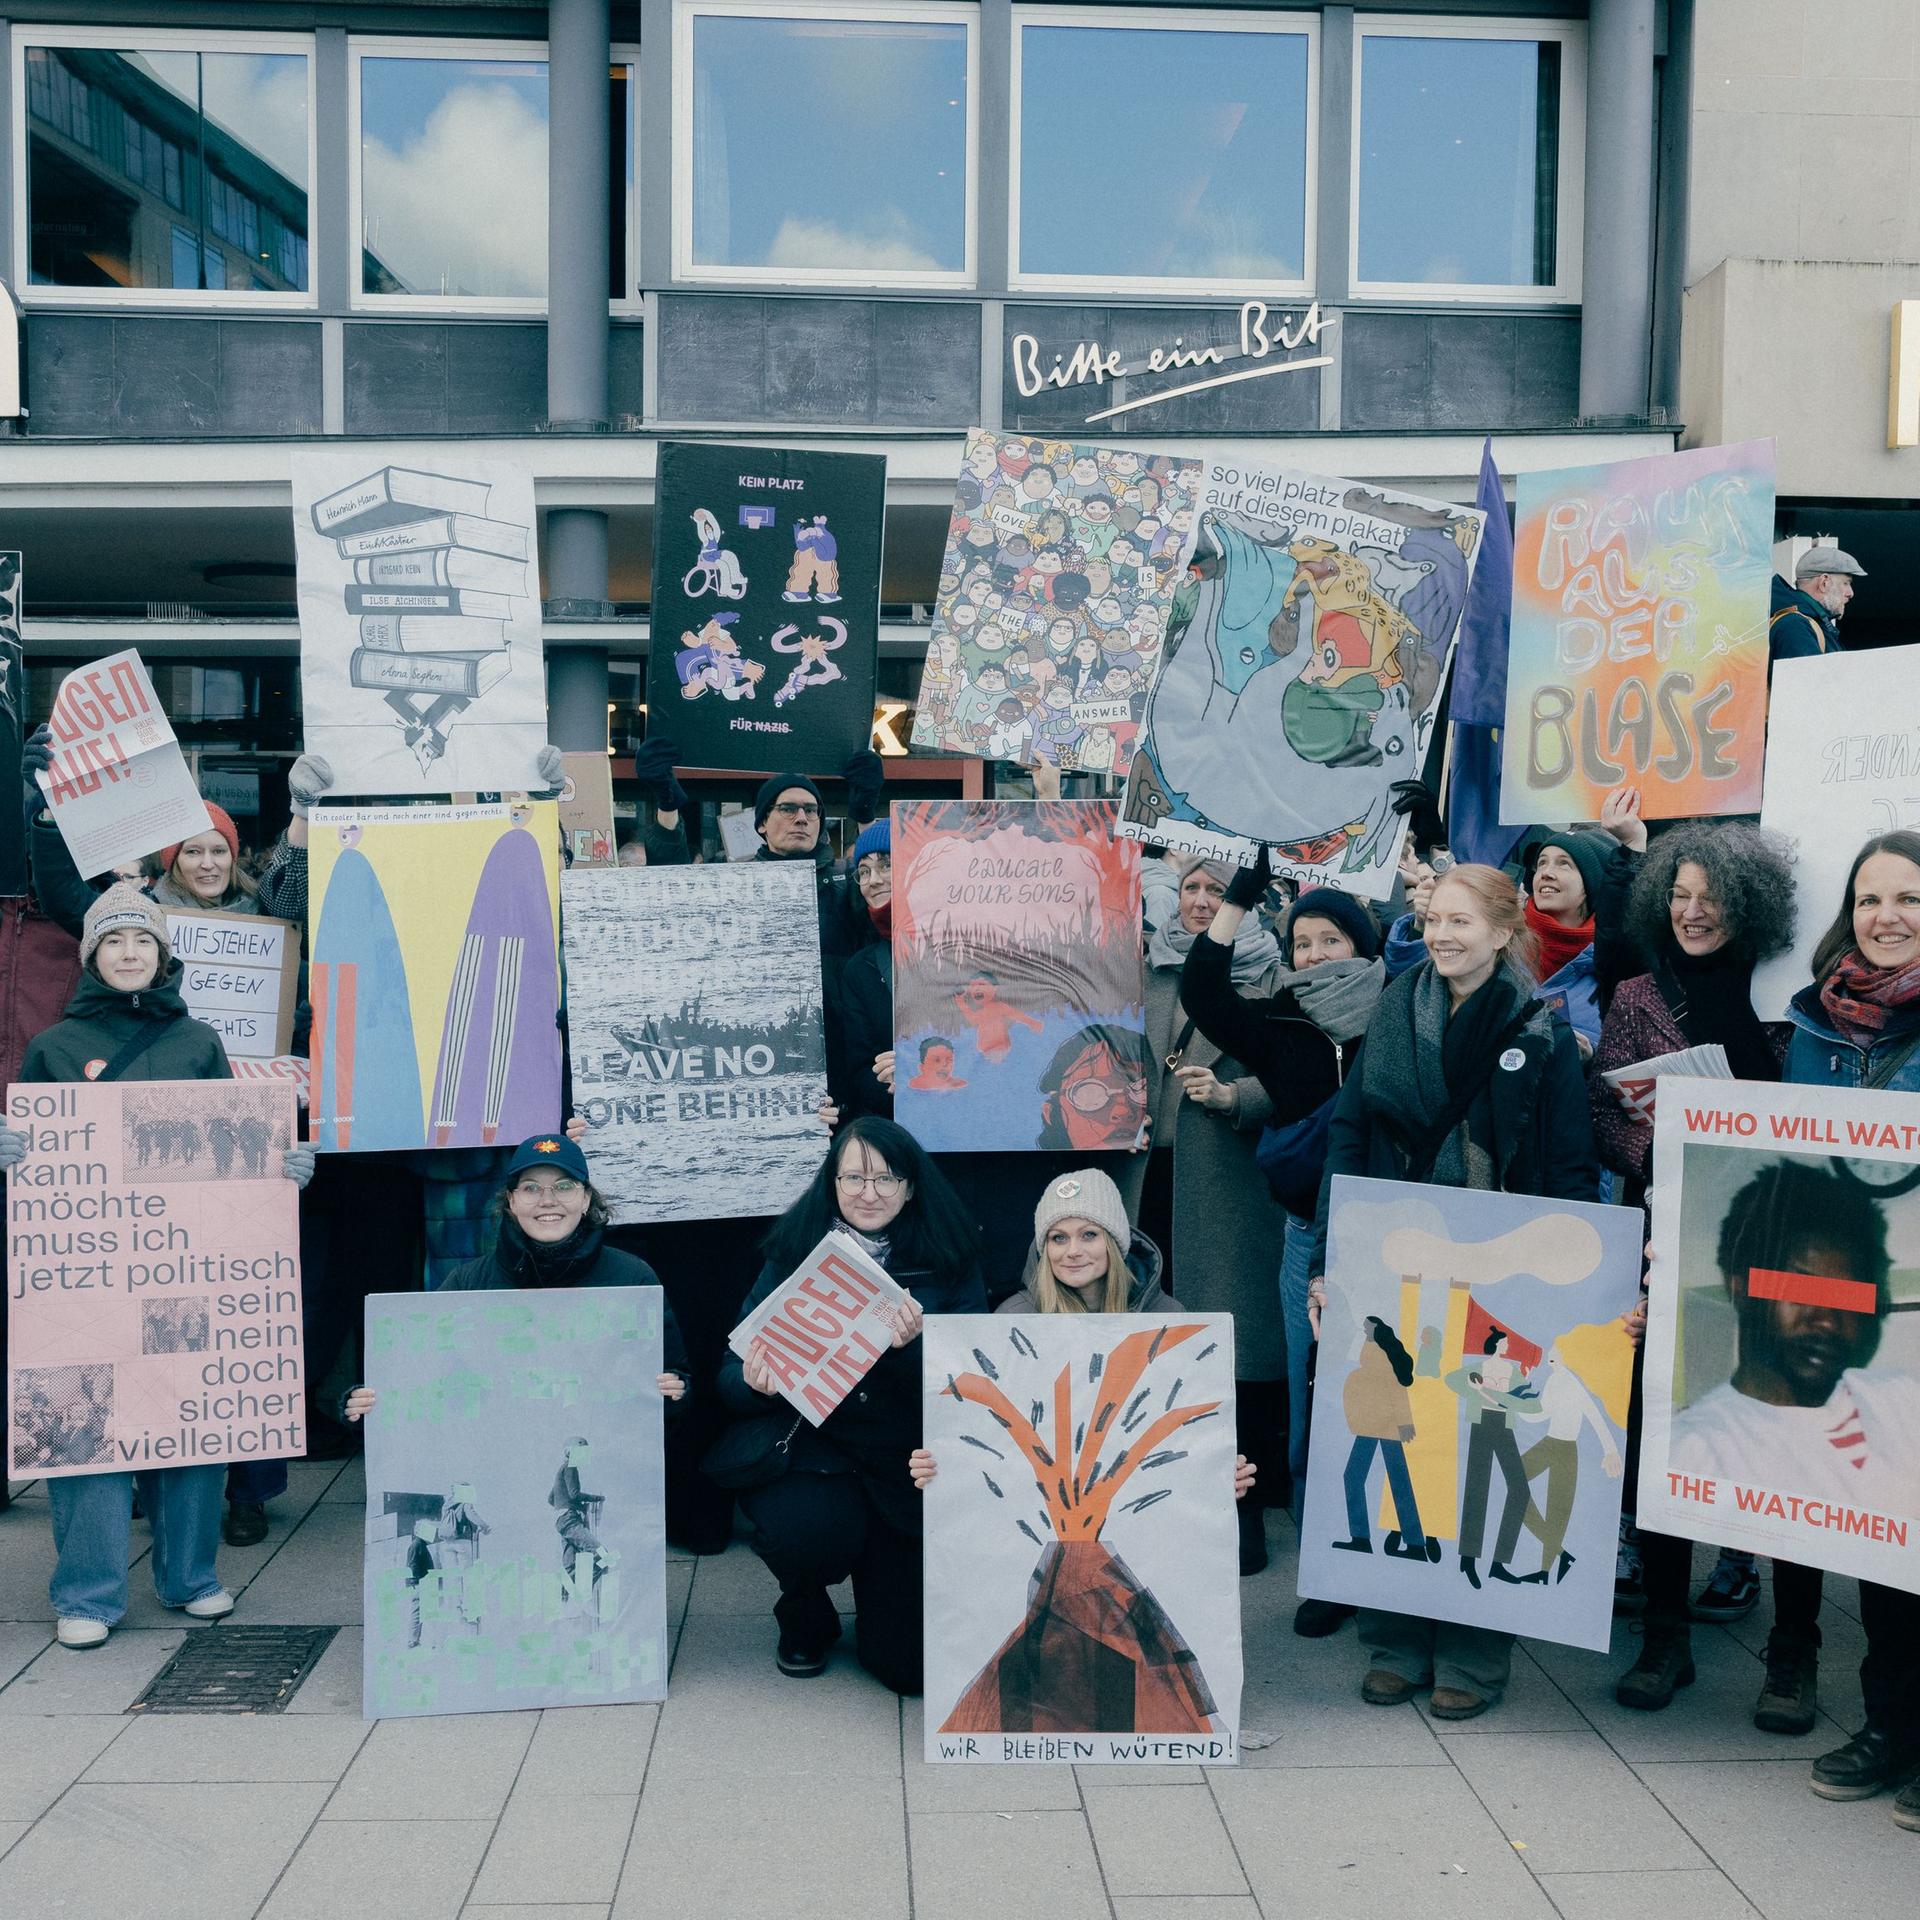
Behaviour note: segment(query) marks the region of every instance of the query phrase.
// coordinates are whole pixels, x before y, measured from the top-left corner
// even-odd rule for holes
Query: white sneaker
[[[234,1610],[236,1603],[233,1595],[223,1588],[218,1588],[187,1603],[181,1610],[193,1618],[207,1620],[223,1618]]]
[[[109,1637],[110,1629],[107,1624],[90,1618],[60,1617],[55,1634],[60,1645],[72,1650],[88,1650],[102,1645]]]

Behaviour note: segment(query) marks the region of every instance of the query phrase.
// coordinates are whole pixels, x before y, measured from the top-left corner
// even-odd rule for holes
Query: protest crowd
[[[935,640],[927,668],[977,741],[1021,762],[1059,844],[1088,832],[1087,861],[1119,860],[1141,984],[1130,1019],[1056,1031],[983,959],[959,971],[907,1050],[903,807],[889,816],[876,754],[773,772],[757,792],[752,859],[724,872],[803,887],[815,920],[825,1099],[801,1117],[811,1175],[777,1193],[743,1165],[749,1196],[725,1218],[701,1208],[726,1164],[655,1171],[660,1207],[637,1206],[581,1076],[577,1009],[593,984],[565,970],[544,1125],[361,1152],[380,1040],[362,1009],[357,1069],[319,1037],[341,1014],[341,949],[322,957],[322,841],[331,903],[365,852],[320,810],[353,799],[312,737],[288,776],[293,821],[274,846],[249,849],[218,805],[206,830],[85,877],[46,798],[60,743],[43,727],[22,753],[33,909],[3,936],[32,948],[0,1042],[12,1088],[228,1080],[227,1052],[181,996],[180,915],[265,916],[306,931],[292,1053],[313,1058],[299,1125],[273,1163],[297,1189],[306,1458],[354,1451],[394,1404],[360,1331],[369,1297],[660,1288],[665,1535],[701,1555],[745,1537],[778,1581],[767,1686],[822,1674],[844,1632],[830,1589],[852,1580],[851,1651],[877,1684],[911,1696],[924,1686],[923,1515],[967,1463],[926,1444],[921,1349],[944,1317],[1076,1315],[1230,1318],[1239,1573],[1268,1568],[1270,1523],[1315,1535],[1382,1589],[1445,1562],[1464,1598],[1550,1595],[1592,1548],[1569,1531],[1582,1448],[1621,1492],[1611,1609],[1639,1620],[1639,1654],[1616,1678],[1623,1705],[1686,1714],[1691,1622],[1740,1619],[1772,1582],[1774,1622],[1754,1724],[1787,1735],[1816,1725],[1824,1573],[1729,1547],[1696,1569],[1713,1519],[1688,1538],[1638,1516],[1651,1274],[1602,1331],[1632,1345],[1632,1402],[1618,1433],[1560,1344],[1530,1357],[1513,1328],[1482,1314],[1442,1357],[1414,1324],[1367,1312],[1350,1348],[1320,1344],[1342,1302],[1338,1179],[1648,1211],[1632,1232],[1653,1251],[1654,1098],[1624,1098],[1610,1072],[1717,1048],[1734,1083],[1920,1094],[1920,834],[1897,829],[1858,839],[1831,897],[1796,895],[1794,849],[1752,816],[1655,818],[1642,784],[1622,779],[1576,824],[1470,828],[1439,761],[1378,773],[1399,857],[1378,901],[1263,844],[1222,859],[1114,837],[1113,730],[1075,767],[1049,692],[1104,673],[1081,609],[1053,610],[1034,647],[995,667],[975,634],[1004,608],[986,538],[978,612]],[[1796,1438],[1862,1472],[1920,1473],[1912,1405],[1869,1371],[1890,1299],[1886,1218],[1868,1188],[1787,1160],[1766,1170],[1720,1231],[1719,1262],[1740,1345],[1730,1387],[1698,1401],[1670,1457],[1690,1475],[1769,1446],[1750,1410],[1792,1414]],[[234,1612],[218,1552],[267,1537],[288,1478],[284,1457],[101,1471],[103,1419],[85,1391],[63,1403],[22,1360],[14,1334],[12,1478],[79,1462],[95,1470],[50,1478],[59,1643],[75,1652],[101,1645],[127,1609],[129,1529],[144,1515],[160,1601],[204,1621]],[[1382,1709],[1427,1692],[1438,1720],[1499,1713],[1515,1649],[1511,1630],[1305,1593],[1292,1620]],[[831,1239],[902,1292],[888,1341],[823,1417],[801,1416],[767,1345],[728,1342]],[[1920,1833],[1920,1595],[1863,1578],[1865,1725],[1811,1767],[1812,1792],[1832,1800],[1892,1793],[1895,1822]],[[643,818],[602,879],[656,883],[710,863],[687,829],[682,752],[659,702],[633,765]],[[1041,1144],[959,1149],[920,1116],[961,1102],[997,1060],[1043,1055]],[[1774,661],[1827,656],[1861,568],[1843,551],[1815,549],[1774,592]],[[142,1170],[237,1179],[267,1169],[266,1131],[149,1119],[132,1135]],[[599,1584],[619,1569],[585,1440],[569,1441],[550,1496],[568,1579]],[[490,1516],[469,1489],[402,1540],[418,1647],[426,1570],[473,1563]],[[1465,1491],[1441,1496],[1410,1454],[1437,1395],[1464,1415]],[[1131,583],[1183,531],[1147,505],[1128,536],[1101,540],[1100,578]],[[1106,677],[1134,727],[1159,640],[1147,615]],[[1756,1006],[1755,971],[1818,935],[1782,1019]],[[503,1077],[521,1071],[486,962],[473,993]],[[716,626],[687,697],[738,683]],[[33,1145],[25,1107],[10,1105],[0,1151],[15,1183]],[[1316,1425],[1344,1418],[1331,1477],[1308,1491]],[[421,869],[392,909],[461,913]],[[975,459],[957,512],[1012,481]],[[556,795],[561,756],[545,748],[525,804]],[[825,782],[845,783],[849,818],[828,820]],[[569,954],[577,874],[557,894]],[[1113,501],[1101,492],[1081,520],[1104,534]],[[1830,1281],[1765,1294],[1761,1274]]]

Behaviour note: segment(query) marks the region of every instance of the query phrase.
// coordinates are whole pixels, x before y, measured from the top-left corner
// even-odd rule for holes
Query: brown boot
[[[1785,1735],[1801,1735],[1813,1730],[1817,1715],[1818,1646],[1814,1641],[1775,1633],[1770,1637],[1766,1651],[1766,1677],[1753,1714],[1754,1725],[1762,1730]]]
[[[1641,1656],[1615,1686],[1616,1701],[1623,1706],[1644,1711],[1660,1711],[1670,1705],[1677,1689],[1692,1684],[1697,1674],[1691,1652],[1689,1629],[1684,1619],[1672,1620],[1648,1616]]]

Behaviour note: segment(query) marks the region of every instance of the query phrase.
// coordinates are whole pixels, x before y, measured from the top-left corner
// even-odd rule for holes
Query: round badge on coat
[[[1526,1056],[1521,1048],[1515,1047],[1505,1050],[1500,1057],[1499,1066],[1503,1069],[1511,1071],[1520,1070],[1525,1064]]]

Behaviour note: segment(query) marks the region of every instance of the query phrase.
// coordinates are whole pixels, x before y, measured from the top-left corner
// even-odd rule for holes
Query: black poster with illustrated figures
[[[20,620],[22,611],[22,554],[17,551],[0,551],[0,787],[13,798],[10,804],[0,809],[0,899],[24,896],[30,889],[24,813],[20,800],[22,781],[21,767],[26,701]]]
[[[651,730],[676,742],[680,765],[747,771],[834,774],[870,740],[875,693],[886,463],[882,456],[669,442],[660,448],[655,512],[648,703]]]

